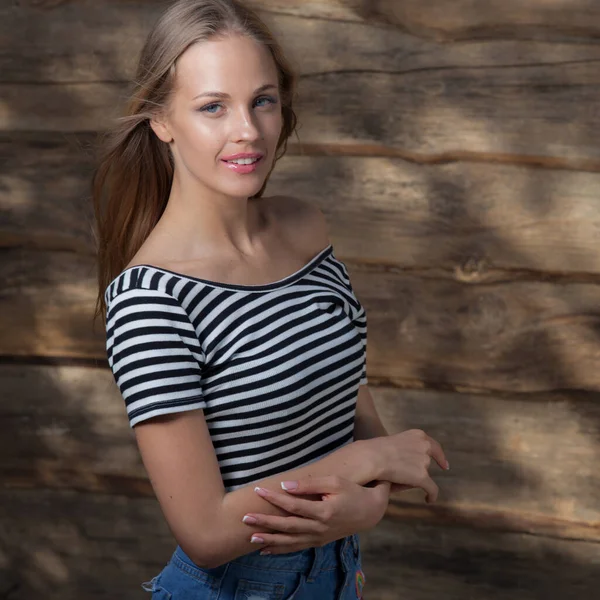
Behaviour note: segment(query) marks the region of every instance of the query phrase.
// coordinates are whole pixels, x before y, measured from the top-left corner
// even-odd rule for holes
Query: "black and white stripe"
[[[125,270],[106,288],[107,316],[107,356],[114,378],[124,399],[130,426],[157,415],[203,408],[227,492],[255,481],[317,460],[352,441],[358,385],[367,383],[366,370],[367,315],[354,293],[345,265],[335,257],[330,244],[299,271],[276,282],[257,286],[220,283],[184,275],[149,265],[138,265]]]

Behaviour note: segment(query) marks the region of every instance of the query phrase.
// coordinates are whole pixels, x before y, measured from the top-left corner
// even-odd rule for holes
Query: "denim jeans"
[[[356,600],[361,598],[365,577],[361,567],[361,553],[358,534],[353,534],[322,546],[284,554],[260,555],[260,549],[239,557],[215,568],[200,568],[178,546],[162,571],[150,581],[142,584],[143,589],[152,592],[152,600]]]

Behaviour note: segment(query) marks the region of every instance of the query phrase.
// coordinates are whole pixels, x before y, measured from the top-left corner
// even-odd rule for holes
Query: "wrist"
[[[369,465],[369,481],[380,480],[387,480],[384,461],[382,459],[382,453],[379,449],[381,437],[367,440],[360,440],[356,443],[360,445],[360,450],[363,454]]]

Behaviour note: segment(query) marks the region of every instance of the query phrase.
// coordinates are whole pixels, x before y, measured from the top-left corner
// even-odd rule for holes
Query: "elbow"
[[[199,517],[185,519],[178,524],[176,539],[178,544],[194,565],[201,569],[212,569],[218,567],[232,559],[231,550],[228,546],[231,536],[227,526],[228,520],[223,518],[223,500],[209,512],[205,512]]]
[[[221,546],[222,536],[218,536],[218,528],[204,526],[194,528],[188,527],[177,536],[176,539],[179,546],[194,565],[201,569],[211,569],[220,566],[223,562],[222,550]]]
[[[200,527],[187,527],[177,539],[178,544],[194,565],[202,569],[211,569],[216,568],[227,562],[232,558],[228,553],[226,541],[228,537],[226,528],[221,525],[222,522],[218,513],[213,513],[210,517],[206,516],[200,520]]]
[[[219,559],[213,551],[211,551],[210,546],[207,542],[200,542],[197,540],[192,544],[179,541],[178,543],[180,547],[193,564],[195,566],[201,569],[212,569],[220,566]]]

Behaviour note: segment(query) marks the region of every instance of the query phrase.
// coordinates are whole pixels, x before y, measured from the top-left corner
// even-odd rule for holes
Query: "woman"
[[[106,317],[107,355],[148,475],[177,546],[165,569],[143,586],[154,598],[319,599],[360,597],[364,581],[357,532],[373,527],[385,513],[390,490],[421,486],[433,502],[439,491],[427,472],[432,456],[443,469],[447,463],[439,443],[417,429],[387,437],[366,387],[366,314],[353,292],[345,265],[334,256],[323,214],[314,204],[285,196],[263,197],[269,176],[297,123],[292,104],[296,80],[275,40],[255,14],[235,0],[180,0],[169,7],[150,33],[141,54],[128,113],[114,130],[94,178],[94,203],[97,223],[99,290],[97,313]]]

